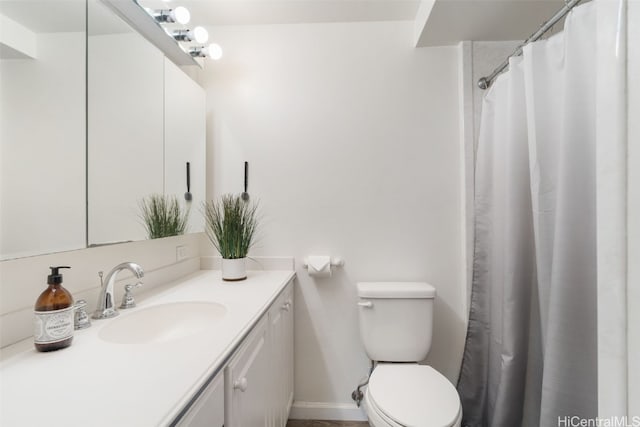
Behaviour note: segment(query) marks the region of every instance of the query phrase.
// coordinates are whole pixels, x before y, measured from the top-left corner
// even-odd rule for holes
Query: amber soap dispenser
[[[58,350],[70,346],[73,338],[74,324],[74,308],[72,295],[62,286],[63,278],[62,274],[59,274],[59,270],[65,268],[71,268],[67,266],[59,266],[57,267],[50,267],[52,273],[47,277],[48,288],[42,292],[36,302],[35,307],[34,340],[36,350],[43,352]]]

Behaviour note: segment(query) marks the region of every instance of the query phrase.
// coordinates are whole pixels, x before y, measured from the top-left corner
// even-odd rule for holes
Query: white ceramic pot
[[[222,279],[226,281],[235,281],[244,280],[247,278],[246,269],[246,258],[234,259],[224,259],[223,257],[221,267],[222,275]]]

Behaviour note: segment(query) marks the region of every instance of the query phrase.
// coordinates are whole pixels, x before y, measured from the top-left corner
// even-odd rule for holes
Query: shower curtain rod
[[[572,8],[579,4],[582,0],[565,0],[565,6],[560,10],[551,18],[547,21],[533,34],[517,47],[511,55],[504,61],[488,76],[480,78],[477,83],[478,87],[482,89],[487,89],[498,75],[508,67],[510,58],[522,55],[522,50],[524,46],[539,39],[559,21],[567,15]]]

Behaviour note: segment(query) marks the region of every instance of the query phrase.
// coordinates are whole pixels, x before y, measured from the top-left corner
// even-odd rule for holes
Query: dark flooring
[[[369,426],[368,422],[356,421],[334,421],[312,420],[288,420],[286,427],[367,427]]]

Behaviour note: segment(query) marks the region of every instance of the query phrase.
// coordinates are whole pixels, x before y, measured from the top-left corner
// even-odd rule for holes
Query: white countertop
[[[202,270],[137,298],[138,307],[128,310],[121,310],[117,319],[93,320],[90,328],[75,332],[73,343],[69,348],[47,353],[36,352],[30,339],[2,349],[2,360],[0,364],[0,425],[9,427],[30,426],[143,426],[169,425],[211,375],[218,370],[246,334],[294,275],[294,271],[248,271],[248,280],[237,282],[225,282],[221,280],[220,271]],[[224,318],[214,325],[207,339],[188,337],[170,343],[154,344],[116,344],[103,341],[98,335],[101,329],[112,321],[153,305],[185,301],[217,302],[224,305],[228,310]]]

